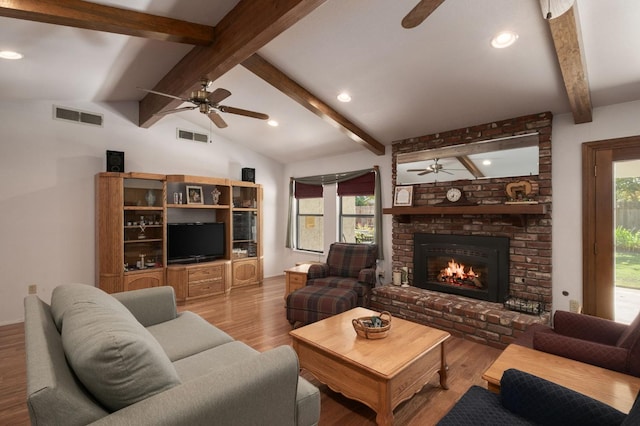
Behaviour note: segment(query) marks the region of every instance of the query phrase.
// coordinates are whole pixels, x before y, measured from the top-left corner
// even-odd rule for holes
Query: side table
[[[307,277],[308,270],[311,264],[302,264],[285,270],[285,290],[284,299],[286,300],[287,296],[292,292],[306,285]]]

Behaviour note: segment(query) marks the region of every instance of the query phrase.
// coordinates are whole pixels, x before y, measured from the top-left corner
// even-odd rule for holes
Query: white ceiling
[[[570,110],[547,23],[543,20],[538,0],[446,0],[422,25],[408,31],[399,24],[418,0],[329,0],[257,52],[387,147],[396,140],[544,111],[560,114]],[[141,100],[146,94],[135,87],[151,88],[190,50],[192,46],[0,17],[0,50],[18,50],[26,56],[22,61],[0,61],[0,100],[51,100],[63,105],[65,101],[88,101],[99,102]],[[229,114],[222,115],[230,126],[222,130],[211,126],[207,117],[194,110],[180,113],[181,117],[213,133],[250,148],[283,163],[362,150],[366,149],[244,68],[239,65],[215,82],[213,87],[224,87],[233,93],[223,104],[266,113],[281,123],[273,129],[263,121]],[[593,107],[640,99],[640,0],[577,0]],[[213,26],[236,4],[237,0],[116,0],[95,2]],[[504,28],[519,33],[516,45],[499,51],[490,47],[490,38]],[[335,96],[344,89],[354,98],[350,104],[339,103]]]

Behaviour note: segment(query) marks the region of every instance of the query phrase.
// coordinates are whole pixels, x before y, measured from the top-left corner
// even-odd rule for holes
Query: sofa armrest
[[[329,273],[329,265],[326,263],[315,263],[311,264],[308,270],[307,277],[308,279],[323,278],[327,277]]]
[[[536,332],[534,335],[533,344],[534,349],[560,356],[615,371],[625,372],[627,365],[627,359],[630,352],[626,349],[602,344],[574,338],[552,333]]]
[[[584,340],[615,346],[619,338],[626,329],[626,325],[609,320],[593,316],[557,310],[554,315],[554,322],[553,327],[555,332],[562,335]]]
[[[213,424],[228,425],[249,425],[253,424],[296,425],[296,392],[299,370],[296,354],[290,346],[281,346],[276,348],[234,363],[227,368],[217,370],[211,373],[184,383],[106,416],[93,424],[98,425],[209,425]]]
[[[502,405],[511,412],[520,416],[536,424],[544,424],[592,426],[621,424],[625,418],[625,414],[605,404],[590,397],[539,377],[514,369],[507,369],[502,376],[500,394]]]
[[[177,310],[174,289],[170,286],[162,286],[111,294],[127,308],[142,325],[146,327],[174,319],[177,317]]]
[[[364,283],[368,284],[374,287],[376,283],[376,272],[375,268],[366,268],[359,271],[358,281]]]

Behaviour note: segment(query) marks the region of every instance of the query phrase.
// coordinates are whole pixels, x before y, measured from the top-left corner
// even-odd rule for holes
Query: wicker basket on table
[[[390,329],[392,316],[388,311],[382,311],[378,317],[374,316],[370,316],[355,318],[352,321],[353,326],[358,336],[370,339],[379,339],[387,337],[388,333]],[[381,326],[374,326],[375,318],[379,318]]]

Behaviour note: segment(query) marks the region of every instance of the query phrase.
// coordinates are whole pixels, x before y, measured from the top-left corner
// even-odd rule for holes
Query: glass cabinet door
[[[124,255],[123,264],[125,272],[163,267],[164,259],[164,211],[163,206],[164,192],[164,185],[162,181],[142,179],[124,179],[124,217],[123,221],[124,229]]]
[[[257,256],[257,229],[256,225],[257,221],[257,213],[254,211],[235,211],[233,214],[233,258],[237,259]]]

